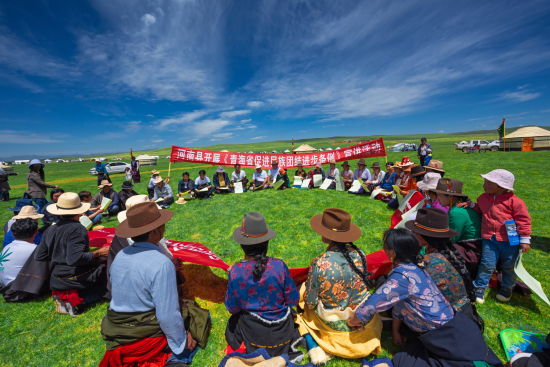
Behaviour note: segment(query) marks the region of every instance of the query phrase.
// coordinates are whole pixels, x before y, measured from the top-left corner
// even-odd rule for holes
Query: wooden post
[[[170,159],[169,163],[168,172],[166,179],[165,177],[165,182],[168,183],[169,183],[170,179],[171,171],[171,165],[172,163]]]

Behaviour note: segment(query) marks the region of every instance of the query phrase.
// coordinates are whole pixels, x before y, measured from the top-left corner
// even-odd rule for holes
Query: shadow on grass
[[[550,252],[550,238],[546,237],[536,236],[532,236],[532,247],[535,249],[541,250],[546,252]]]
[[[193,299],[198,298],[216,303],[223,303],[225,299],[225,295],[227,287],[227,279],[222,278],[213,273],[209,267],[195,264],[185,264],[180,271],[182,273],[185,280],[180,289],[183,298],[188,299]]]
[[[537,295],[531,294],[525,295],[521,294],[514,290],[511,300],[507,303],[514,307],[518,307],[523,308],[532,312],[539,314],[541,313],[533,298]],[[491,298],[495,299],[498,292],[498,290],[494,289],[490,289],[485,298]],[[495,300],[495,302],[500,303],[500,302]]]

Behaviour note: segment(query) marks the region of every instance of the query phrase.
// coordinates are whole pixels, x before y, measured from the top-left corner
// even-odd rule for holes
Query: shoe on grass
[[[483,304],[485,300],[485,289],[476,287],[474,289],[475,298],[475,302],[479,304]]]
[[[501,290],[496,296],[496,299],[501,302],[508,302],[511,300],[512,296],[512,292],[510,291],[505,291]]]

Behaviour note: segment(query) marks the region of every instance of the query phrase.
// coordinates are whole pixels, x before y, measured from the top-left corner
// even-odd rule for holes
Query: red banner
[[[301,154],[276,154],[254,153],[243,153],[211,151],[182,147],[172,146],[170,162],[187,162],[208,164],[226,166],[232,166],[239,163],[242,167],[253,167],[260,165],[265,168],[271,167],[271,161],[278,161],[279,168],[296,168],[298,163],[302,163],[306,167],[314,166],[317,164],[328,164],[331,160],[340,161],[350,160],[362,158],[379,157],[386,156],[383,138],[380,138],[375,140],[335,150],[315,153]]]

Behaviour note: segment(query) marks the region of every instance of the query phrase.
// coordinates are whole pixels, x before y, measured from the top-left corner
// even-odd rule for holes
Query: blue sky
[[[126,151],[175,145],[189,146],[342,135],[447,132],[497,128],[501,118],[506,116],[510,126],[533,124],[550,125],[550,1],[344,1],[175,0],[142,1],[102,0],[89,2],[17,0],[0,2],[0,156],[45,155]]]

